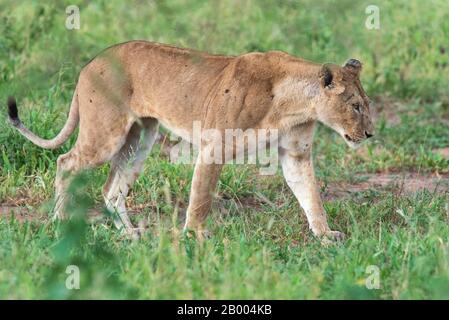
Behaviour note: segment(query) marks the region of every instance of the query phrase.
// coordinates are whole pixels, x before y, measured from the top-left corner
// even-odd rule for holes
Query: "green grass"
[[[402,193],[375,186],[369,189],[324,202],[332,228],[346,233],[349,239],[342,245],[325,247],[311,235],[304,217],[280,173],[269,179],[258,176],[255,166],[226,166],[220,180],[215,206],[207,225],[215,236],[202,245],[181,235],[182,222],[188,198],[193,166],[171,164],[156,145],[128,200],[139,214],[133,215],[133,221],[148,224],[149,230],[140,241],[131,241],[120,235],[106,217],[86,224],[84,216],[89,206],[101,207],[101,187],[109,170],[107,165],[80,177],[72,187],[78,203],[72,208],[75,218],[67,223],[52,222],[49,215],[52,202],[56,158],[73,146],[76,135],[57,151],[42,150],[24,139],[6,124],[5,111],[0,114],[0,205],[21,204],[40,220],[0,219],[0,298],[258,298],[291,299],[312,298],[449,299],[449,192],[419,191],[415,193]],[[351,56],[364,61],[363,83],[377,110],[376,138],[358,151],[350,151],[341,139],[329,129],[319,126],[314,147],[317,175],[325,191],[331,183],[354,182],[363,174],[415,172],[424,175],[449,173],[449,159],[437,151],[449,147],[449,44],[449,10],[446,1],[379,1],[381,30],[365,29],[365,7],[371,3],[348,1],[328,1],[318,4],[314,1],[194,1],[180,0],[165,2],[72,1],[81,9],[81,30],[65,30],[65,5],[47,1],[2,1],[0,6],[0,102],[12,93],[18,98],[22,120],[31,129],[43,137],[52,137],[63,127],[79,69],[93,56],[107,46],[132,39],[146,39],[220,53],[235,54],[256,50],[280,49],[311,60],[342,63]],[[81,273],[81,290],[65,289],[66,266],[78,265]],[[370,290],[365,287],[366,269],[370,264],[380,268],[380,290]]]

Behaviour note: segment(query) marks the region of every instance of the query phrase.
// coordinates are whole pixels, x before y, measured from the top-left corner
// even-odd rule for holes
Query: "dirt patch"
[[[434,153],[440,155],[444,158],[449,158],[449,147],[444,147],[446,148],[441,148],[432,150],[433,152]]]
[[[330,201],[344,198],[348,198],[352,196],[356,193],[370,191],[380,191],[391,192],[396,195],[413,194],[419,191],[426,190],[430,192],[438,194],[449,193],[449,174],[440,175],[436,174],[432,175],[426,175],[414,173],[402,174],[392,174],[383,173],[379,174],[362,175],[356,176],[354,180],[361,182],[344,182],[332,183],[323,187],[324,191],[323,196],[326,201]]]
[[[38,206],[34,207],[26,206],[22,206],[0,205],[0,219],[4,219],[9,220],[14,219],[20,222],[31,221],[47,222],[51,220],[51,215],[43,209]],[[93,208],[89,210],[87,215],[89,220],[93,222],[104,219],[105,216],[102,208]],[[139,211],[129,210],[128,212],[130,216],[140,213]]]
[[[44,221],[48,216],[41,212],[35,209],[27,207],[22,206],[0,205],[0,219],[6,219],[8,220],[13,219],[17,220],[21,222],[30,221]]]
[[[30,206],[30,207],[38,205],[44,202],[45,200],[45,196],[43,195],[35,194],[31,194],[30,190],[25,188],[17,190],[17,191],[14,197],[8,196],[3,199],[0,203],[0,207],[13,207]]]
[[[401,119],[398,115],[400,111],[404,109],[403,105],[400,103],[384,97],[382,97],[371,103],[372,109],[372,113],[373,121],[376,122],[380,118],[384,117],[386,122],[390,127],[398,125],[401,123]]]
[[[404,174],[381,173],[377,174],[362,174],[354,177],[354,182],[347,181],[339,182],[333,182],[327,185],[321,184],[321,194],[324,201],[332,201],[357,197],[358,194],[369,191],[382,192],[389,192],[397,196],[411,194],[424,190],[426,190],[434,194],[449,194],[449,173],[441,174],[428,174],[410,173]],[[49,214],[35,206],[12,205],[13,201],[9,201],[0,205],[0,219],[9,219],[14,218],[19,221],[49,221]],[[260,210],[265,206],[276,208],[283,205],[282,200],[273,203],[262,194],[258,192],[252,196],[239,198],[231,200],[239,207]],[[153,208],[153,204],[131,205],[128,202],[129,208],[128,212],[131,216],[140,214],[143,209]],[[104,216],[101,208],[91,209],[88,215],[90,219],[95,220],[103,219]],[[219,211],[226,212],[224,199],[217,199],[215,203],[218,207]],[[179,209],[183,214],[183,206],[181,205]],[[24,203],[22,199],[16,203]]]
[[[411,102],[394,100],[393,98],[382,96],[384,97],[378,97],[370,104],[371,108],[371,112],[374,123],[377,123],[379,119],[384,118],[386,123],[387,127],[394,127],[401,124],[401,116],[406,115],[412,117],[418,117],[425,111],[421,108],[417,109],[410,106]],[[442,117],[434,117],[431,119],[427,119],[424,116],[419,122],[424,125],[427,124],[436,124],[436,123],[445,125],[449,127],[449,119],[446,115]]]
[[[449,194],[449,173],[441,174],[427,174],[409,173],[405,174],[395,173],[379,173],[377,174],[362,174],[354,177],[354,182],[347,181],[339,182],[334,182],[327,185],[321,184],[321,195],[324,201],[331,201],[352,198],[361,193],[369,191],[389,193],[399,196],[404,195],[410,195],[420,191],[426,190],[434,194]],[[246,197],[242,197],[237,200],[233,200],[238,207],[257,210],[261,210],[263,206],[278,208],[283,205],[283,201],[279,200],[274,203],[258,192],[255,196]],[[223,207],[224,202],[223,200],[218,203],[221,212],[227,212]]]

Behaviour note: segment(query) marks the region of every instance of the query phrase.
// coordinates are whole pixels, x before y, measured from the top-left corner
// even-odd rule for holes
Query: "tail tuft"
[[[10,96],[9,98],[8,96],[7,106],[8,104],[8,113],[10,122],[15,126],[17,126],[20,124],[20,120],[18,116],[18,110],[16,101],[14,97]]]

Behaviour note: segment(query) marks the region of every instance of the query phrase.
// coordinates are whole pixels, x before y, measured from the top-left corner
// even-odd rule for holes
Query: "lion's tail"
[[[63,128],[55,138],[49,140],[41,138],[32,132],[22,124],[21,120],[19,119],[17,105],[16,101],[14,97],[9,97],[7,102],[9,119],[13,126],[25,137],[38,146],[47,149],[54,149],[59,147],[65,142],[66,142],[77,126],[79,121],[79,110],[78,99],[77,94],[75,89],[75,93],[73,97],[68,118]]]

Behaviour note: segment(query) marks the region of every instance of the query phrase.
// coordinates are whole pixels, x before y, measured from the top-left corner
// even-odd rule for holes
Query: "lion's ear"
[[[319,74],[319,78],[321,87],[327,92],[335,94],[340,94],[344,91],[345,87],[341,82],[342,77],[340,72],[330,64],[324,64],[321,68]]]
[[[321,69],[319,74],[320,82],[323,88],[329,88],[332,84],[334,76],[331,69],[329,65],[325,64],[324,64]]]
[[[359,60],[351,58],[352,59],[348,59],[343,66],[344,69],[349,72],[358,77],[362,69],[362,64]]]

